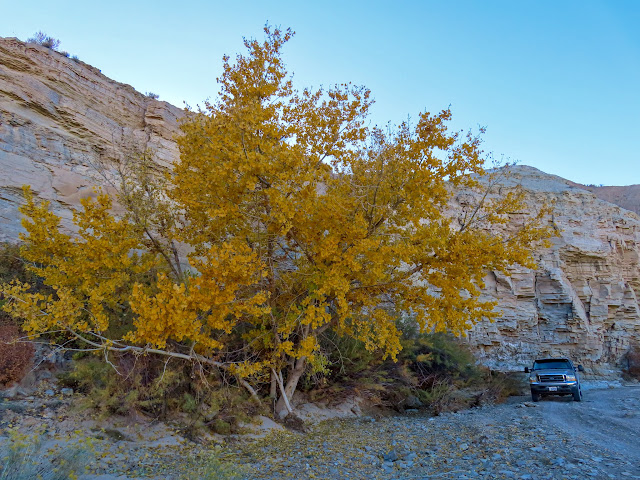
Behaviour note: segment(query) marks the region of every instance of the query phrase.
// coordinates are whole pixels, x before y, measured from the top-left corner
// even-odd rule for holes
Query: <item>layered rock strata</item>
[[[94,194],[92,188],[101,179],[96,167],[102,162],[119,159],[152,149],[160,162],[169,162],[179,156],[174,138],[179,132],[177,121],[184,113],[179,109],[165,102],[156,100],[139,93],[132,87],[109,79],[97,69],[39,45],[22,42],[14,38],[0,38],[0,241],[16,241],[20,227],[18,208],[22,201],[21,186],[25,184],[31,185],[37,196],[50,201],[52,209],[68,223],[71,217],[70,207],[78,206],[80,197]]]
[[[485,298],[498,300],[501,317],[495,323],[481,322],[469,332],[468,340],[483,362],[498,369],[516,370],[540,356],[567,356],[589,367],[591,373],[603,374],[617,370],[629,346],[640,341],[640,218],[634,213],[599,199],[593,194],[559,177],[546,174],[533,167],[513,167],[510,176],[500,183],[505,187],[521,186],[526,193],[528,203],[532,205],[554,202],[554,213],[550,220],[559,235],[551,239],[551,248],[539,248],[535,253],[538,271],[515,267],[509,276],[491,273],[486,277]]]

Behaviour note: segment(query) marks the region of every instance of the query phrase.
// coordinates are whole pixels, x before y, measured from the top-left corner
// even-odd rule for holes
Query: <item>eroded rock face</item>
[[[179,157],[174,138],[178,133],[177,119],[184,115],[183,111],[167,103],[149,98],[127,85],[116,82],[102,75],[98,69],[73,60],[42,46],[24,43],[14,38],[0,38],[0,241],[15,241],[21,228],[17,208],[22,203],[21,186],[28,183],[39,197],[51,201],[51,208],[68,223],[71,217],[70,207],[78,207],[80,198],[93,194],[92,187],[100,182],[100,177],[95,167],[99,161],[123,158],[151,148],[160,162],[167,163]]]
[[[640,184],[624,186],[598,186],[588,185],[584,186],[577,184],[577,186],[593,193],[599,198],[608,202],[613,203],[634,212],[640,216]]]
[[[498,299],[502,317],[494,323],[485,322],[475,326],[469,334],[469,341],[483,362],[498,369],[518,369],[540,356],[567,356],[588,367],[596,374],[605,374],[618,369],[621,360],[631,344],[640,338],[640,219],[636,214],[601,200],[591,193],[562,178],[546,174],[533,167],[513,167],[512,177],[502,182],[507,186],[522,185],[531,204],[556,201],[552,220],[560,235],[552,240],[552,248],[541,248],[535,254],[539,267],[537,271],[514,267],[510,277],[490,273],[486,279],[485,297]]]
[[[470,333],[469,340],[482,362],[500,369],[519,369],[538,356],[568,356],[601,374],[615,369],[631,343],[640,339],[640,315],[638,303],[640,292],[640,221],[637,215],[602,200],[573,183],[529,167],[516,167],[506,186],[522,184],[532,205],[555,199],[556,203],[553,221],[560,233],[552,247],[535,252],[540,268],[536,271],[514,268],[510,277],[493,274],[487,275],[485,295],[498,300],[502,316],[496,323],[480,323]],[[67,58],[46,48],[12,39],[0,39],[0,241],[17,241],[20,228],[18,208],[22,201],[20,186],[30,184],[39,197],[50,201],[54,211],[68,223],[71,217],[70,207],[77,207],[81,197],[92,194],[92,186],[102,181],[92,165],[102,160],[118,159],[152,147],[159,162],[167,164],[179,157],[174,138],[178,133],[177,121],[184,112],[168,104],[146,97],[129,86],[110,80],[93,67]]]

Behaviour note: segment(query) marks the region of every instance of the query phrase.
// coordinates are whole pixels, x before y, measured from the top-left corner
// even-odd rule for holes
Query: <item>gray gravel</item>
[[[533,404],[528,397],[514,397],[505,404],[430,417],[418,413],[380,418],[364,417],[347,420],[330,420],[311,427],[304,433],[289,431],[275,432],[258,441],[234,441],[213,449],[184,441],[159,424],[148,425],[143,430],[127,429],[114,423],[113,427],[126,433],[125,439],[116,439],[95,430],[87,420],[80,422],[76,415],[66,418],[65,407],[73,400],[68,397],[0,402],[0,426],[19,425],[21,431],[31,431],[38,426],[46,426],[48,433],[42,438],[57,437],[68,430],[82,428],[81,432],[92,437],[98,458],[80,478],[84,480],[170,479],[199,478],[197,467],[212,454],[238,470],[247,479],[429,479],[613,479],[640,478],[640,386],[612,388],[599,384],[586,389],[584,401],[579,403],[567,398],[549,398]],[[0,436],[0,450],[7,439]]]
[[[516,398],[504,405],[487,407],[430,418],[417,415],[377,419],[365,418],[349,421],[333,421],[318,425],[305,434],[280,434],[261,443],[238,449],[227,456],[227,460],[246,466],[245,478],[278,479],[284,478],[363,479],[595,479],[609,479],[640,478],[640,387],[622,387],[614,389],[590,390],[581,404],[566,398],[549,398],[535,404],[525,397]]]

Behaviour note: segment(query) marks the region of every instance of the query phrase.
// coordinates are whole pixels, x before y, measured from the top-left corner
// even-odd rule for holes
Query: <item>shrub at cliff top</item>
[[[59,48],[61,41],[49,36],[41,31],[38,31],[34,36],[27,39],[27,43],[34,43],[45,47],[55,51]]]

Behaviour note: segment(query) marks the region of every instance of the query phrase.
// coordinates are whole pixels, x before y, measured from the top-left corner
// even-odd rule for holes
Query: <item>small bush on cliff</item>
[[[55,38],[46,35],[43,31],[38,31],[34,36],[27,39],[27,43],[34,43],[43,46],[52,50],[56,51],[60,45],[61,41]]]

